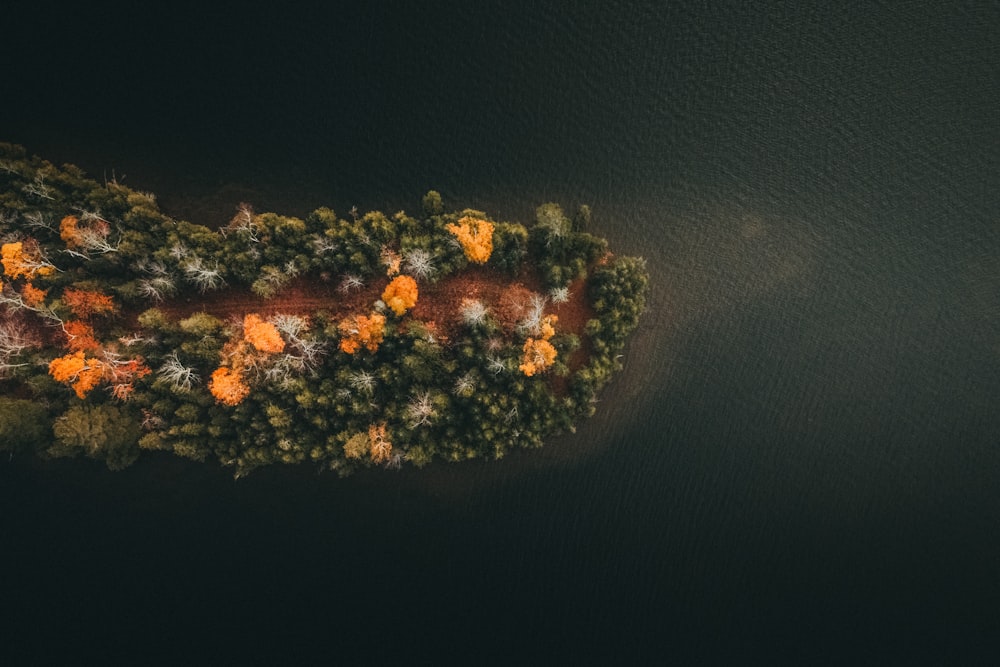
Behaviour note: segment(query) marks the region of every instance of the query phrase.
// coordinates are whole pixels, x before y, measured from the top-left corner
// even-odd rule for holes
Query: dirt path
[[[368,313],[390,280],[386,277],[376,278],[360,290],[344,294],[334,284],[315,277],[296,278],[272,299],[263,299],[245,287],[228,288],[202,295],[196,293],[173,299],[158,307],[172,319],[180,319],[198,312],[206,312],[221,319],[253,313],[268,315],[279,313],[305,315],[325,309],[336,319],[355,313]],[[416,319],[435,323],[441,332],[448,336],[460,322],[459,310],[465,298],[479,299],[506,326],[513,326],[524,314],[531,296],[542,291],[537,277],[526,273],[513,280],[501,274],[477,267],[443,278],[437,283],[420,283],[418,301],[410,313]],[[546,312],[558,315],[557,330],[582,335],[587,320],[595,315],[586,302],[584,281],[577,281],[570,286],[570,299],[564,303],[549,303]]]

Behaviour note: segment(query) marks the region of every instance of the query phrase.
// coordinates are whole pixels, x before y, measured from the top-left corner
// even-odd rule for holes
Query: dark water
[[[503,662],[507,664],[995,664],[1000,600],[1000,10],[996,3],[831,3],[830,9],[798,3],[517,3],[341,3],[311,13],[270,7],[231,12],[80,5],[56,14],[12,10],[0,49],[5,67],[0,138],[157,194],[167,213],[208,224],[227,219],[238,202],[297,215],[320,206],[415,210],[426,189],[438,188],[449,202],[523,221],[544,200],[593,206],[596,229],[620,252],[646,256],[654,279],[651,307],[597,416],[543,449],[507,459],[338,479],[307,470],[269,469],[235,483],[225,470],[152,456],[118,475],[86,462],[0,464],[3,646],[22,665],[66,648],[84,662],[134,663],[124,655],[205,662],[382,664],[405,654],[404,664]]]

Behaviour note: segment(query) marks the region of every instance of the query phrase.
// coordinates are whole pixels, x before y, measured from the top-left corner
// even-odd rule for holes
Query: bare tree
[[[172,276],[156,276],[151,278],[142,279],[137,282],[137,291],[140,296],[158,303],[163,301],[168,297],[176,293],[176,285]]]
[[[462,301],[459,312],[462,320],[467,326],[473,327],[482,326],[486,321],[488,310],[481,300],[467,298]]]
[[[363,281],[359,276],[352,274],[345,274],[343,277],[337,290],[344,294],[361,289],[364,285]]]
[[[428,279],[432,277],[436,271],[435,260],[434,256],[428,251],[422,248],[414,248],[404,253],[403,262],[404,267],[409,274],[419,279]]]
[[[353,389],[362,393],[369,395],[373,394],[376,383],[376,379],[374,375],[365,370],[361,370],[351,374],[349,378],[349,383]]]
[[[549,295],[552,302],[558,304],[568,302],[572,295],[568,287],[561,287],[554,288],[550,291]]]
[[[186,260],[181,266],[186,278],[197,286],[202,293],[206,292],[210,289],[217,289],[225,284],[218,262],[215,262],[213,267],[207,266],[201,258],[196,255]]]
[[[33,211],[24,214],[25,226],[30,229],[45,229],[51,231],[55,231],[51,222],[45,219],[45,217],[43,213],[39,211]]]
[[[237,208],[237,212],[227,227],[221,229],[220,231],[224,236],[230,231],[240,232],[250,243],[259,243],[259,226],[256,222],[256,218],[252,206],[242,201]]]
[[[318,364],[320,357],[326,353],[326,346],[325,342],[308,336],[309,324],[307,320],[301,316],[285,314],[276,314],[268,319],[290,344],[286,348],[285,356],[296,362],[300,370],[312,370]]]
[[[500,357],[493,355],[487,355],[486,359],[487,361],[487,369],[496,376],[508,369],[505,363]]]
[[[46,319],[51,320],[63,326],[63,319],[52,309],[51,305],[42,304],[34,305],[27,303],[21,294],[14,290],[10,283],[5,283],[0,288],[0,305],[6,305],[10,310],[17,311],[26,310],[37,314]]]
[[[51,188],[45,184],[44,175],[40,172],[36,172],[34,179],[31,182],[24,185],[23,190],[25,194],[33,195],[37,197],[50,200],[54,199]]]
[[[405,412],[410,428],[415,428],[420,425],[429,424],[437,415],[430,392],[425,391],[420,393],[412,395]]]
[[[158,376],[167,382],[176,390],[188,391],[201,380],[193,368],[185,366],[181,363],[175,351],[166,356],[163,363],[157,372]]]
[[[154,336],[144,336],[139,333],[133,333],[126,336],[122,336],[118,338],[119,343],[127,348],[139,344],[155,344],[158,339]]]
[[[458,396],[469,397],[474,392],[477,384],[474,373],[471,370],[457,379],[454,384],[453,393]]]
[[[28,350],[40,346],[39,341],[31,335],[22,323],[12,318],[8,318],[0,324],[0,377],[5,377],[12,369],[31,365],[28,361],[17,362],[22,354]]]
[[[530,335],[538,335],[541,329],[542,322],[544,318],[544,311],[547,304],[547,298],[536,293],[531,295],[526,312],[520,323],[518,325],[518,329],[523,333]]]
[[[316,234],[313,239],[313,246],[317,254],[320,255],[338,250],[340,245],[338,241],[322,234]]]

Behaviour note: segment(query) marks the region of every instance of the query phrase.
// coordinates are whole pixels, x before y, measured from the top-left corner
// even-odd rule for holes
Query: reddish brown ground
[[[225,289],[204,294],[196,293],[161,304],[159,308],[171,318],[183,318],[198,312],[207,312],[221,319],[253,313],[268,315],[278,313],[306,315],[319,310],[327,310],[336,320],[351,314],[368,313],[390,280],[386,276],[372,280],[362,289],[346,294],[340,292],[334,282],[327,282],[315,277],[295,279],[273,298],[265,300],[244,287]],[[435,283],[420,283],[418,301],[408,315],[421,321],[433,322],[446,337],[451,335],[459,324],[462,301],[467,298],[480,299],[505,327],[511,327],[523,317],[532,293],[544,293],[534,272],[527,272],[513,280],[502,274],[483,268],[475,267],[444,278]],[[546,312],[558,315],[557,331],[575,333],[583,338],[585,323],[595,315],[586,300],[584,281],[576,281],[570,287],[570,300],[561,304],[549,303]]]

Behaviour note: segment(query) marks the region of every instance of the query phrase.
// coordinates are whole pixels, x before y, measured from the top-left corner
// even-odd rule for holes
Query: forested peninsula
[[[645,307],[648,279],[644,259],[613,255],[605,240],[587,232],[591,211],[584,205],[570,215],[553,203],[540,205],[531,224],[497,221],[477,209],[446,210],[437,191],[424,195],[420,214],[316,210],[303,219],[255,210],[243,203],[215,229],[171,218],[160,211],[154,196],[113,181],[98,183],[74,165],[56,166],[12,144],[0,144],[0,448],[12,456],[91,457],[116,470],[134,463],[144,450],[161,450],[192,459],[232,467],[237,478],[268,463],[309,464],[344,474],[365,466],[424,465],[433,460],[498,459],[515,447],[539,447],[547,436],[573,430],[575,421],[594,413],[597,395],[619,368],[621,354]]]

